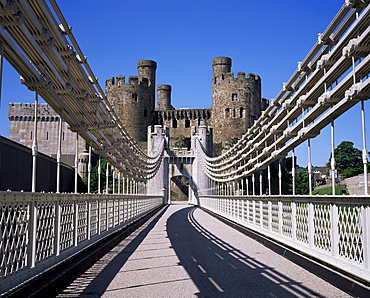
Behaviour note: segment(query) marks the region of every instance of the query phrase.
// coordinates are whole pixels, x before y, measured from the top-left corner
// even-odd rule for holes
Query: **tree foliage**
[[[92,193],[97,192],[98,188],[98,181],[99,177],[98,172],[99,162],[97,162],[97,164],[92,168],[91,173],[91,191]],[[107,160],[103,159],[101,159],[101,173],[100,177],[101,187],[101,192],[102,194],[104,189],[105,191],[106,185],[106,176]],[[113,175],[111,170],[110,169],[108,176],[109,184],[112,184],[113,179]],[[87,188],[88,181],[88,178],[86,177],[82,179]]]
[[[336,166],[337,171],[341,174],[343,178],[347,178],[359,175],[359,174],[363,173],[362,151],[354,147],[354,143],[350,141],[342,141],[334,150],[334,155]],[[330,168],[331,160],[331,155],[330,153],[329,161],[327,165]]]
[[[296,194],[301,195],[305,195],[309,194],[309,175],[307,171],[307,168],[298,168],[295,175],[295,188]]]

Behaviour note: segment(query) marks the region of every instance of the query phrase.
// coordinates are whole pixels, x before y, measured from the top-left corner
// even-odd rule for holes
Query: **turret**
[[[174,110],[174,108],[171,104],[171,89],[172,91],[171,85],[158,85],[157,88],[158,108],[160,110]]]
[[[153,90],[153,93],[155,88],[156,72],[157,64],[155,61],[149,60],[141,60],[137,62],[138,75],[139,79],[143,78],[147,78],[149,82],[149,88],[150,86]]]
[[[125,76],[119,76],[115,78],[111,78],[106,81],[106,94],[109,101],[123,124],[133,139],[138,142],[146,142],[146,128],[153,123],[155,103],[155,87],[156,71],[157,65],[155,61],[147,60],[141,60],[137,62],[138,76],[129,76],[128,83],[125,82]]]
[[[231,64],[232,66],[231,58],[225,57],[217,57],[213,59],[212,58],[213,77],[214,78],[219,76],[223,74],[229,73],[231,70]]]

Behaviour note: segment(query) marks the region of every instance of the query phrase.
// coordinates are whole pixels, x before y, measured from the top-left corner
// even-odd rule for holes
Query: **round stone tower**
[[[174,108],[171,104],[171,92],[172,90],[171,85],[158,85],[157,88],[158,109],[159,110],[174,110]]]
[[[212,116],[213,138],[214,144],[220,144],[219,148],[224,147],[221,143],[228,143],[234,139],[239,139],[247,130],[251,125],[255,119],[259,117],[261,112],[261,81],[259,77],[253,74],[246,76],[244,72],[238,72],[237,77],[234,78],[234,74],[230,72],[231,70],[231,59],[227,57],[217,57],[212,60],[213,73],[212,86]]]
[[[124,76],[119,76],[115,78],[111,78],[106,81],[106,94],[109,101],[123,124],[133,139],[138,142],[147,142],[147,127],[152,124],[154,119],[155,99],[155,87],[156,69],[157,65],[155,61],[147,60],[140,60],[137,65],[138,71],[138,76],[130,76],[127,84]]]
[[[221,76],[223,74],[231,72],[231,68],[232,62],[231,58],[225,57],[217,57],[213,59],[212,58],[213,77],[213,78]]]

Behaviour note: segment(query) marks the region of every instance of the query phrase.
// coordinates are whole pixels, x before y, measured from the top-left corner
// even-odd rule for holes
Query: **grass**
[[[332,186],[330,186],[328,187],[316,190],[315,190],[311,193],[314,195],[332,195]],[[335,193],[337,194],[344,195],[342,194],[347,195],[349,194],[345,185],[336,185],[335,188]]]

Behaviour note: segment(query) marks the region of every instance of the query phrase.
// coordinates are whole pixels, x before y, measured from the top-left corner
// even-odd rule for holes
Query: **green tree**
[[[98,188],[98,181],[99,177],[98,172],[99,162],[97,162],[97,164],[92,168],[91,173],[91,191],[92,193],[97,192]],[[100,191],[103,192],[103,191],[106,187],[106,176],[107,160],[103,159],[101,159],[101,173],[100,177],[101,187]],[[109,167],[109,176],[108,174],[109,184],[111,185],[113,181],[113,176],[112,172]],[[86,177],[82,179],[84,180],[83,181],[87,188],[88,182],[88,178]]]
[[[334,155],[336,164],[336,168],[339,174],[340,173],[344,179],[345,178],[356,176],[363,173],[363,169],[362,154],[361,150],[354,147],[354,143],[350,141],[342,141],[334,150]],[[331,159],[331,153],[327,165],[330,169]]]
[[[307,171],[307,168],[298,168],[295,175],[295,188],[296,194],[301,195],[305,195],[309,194],[309,175]]]

